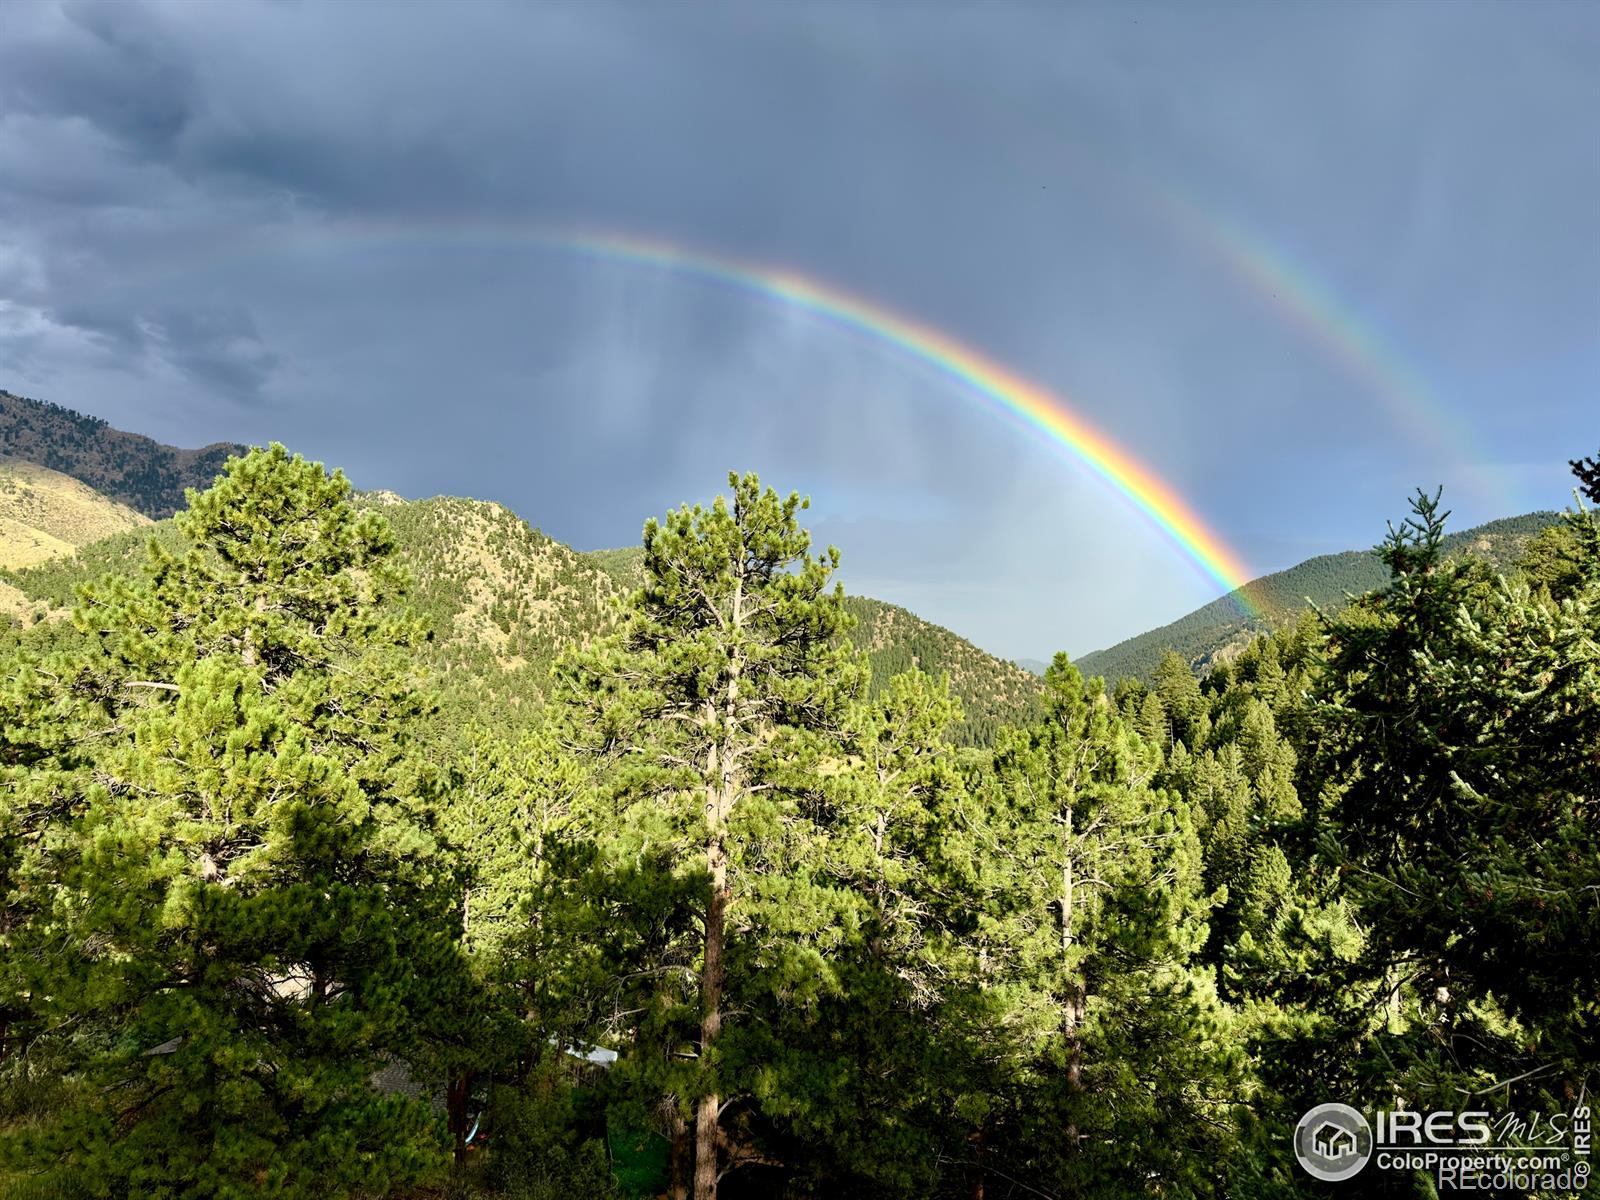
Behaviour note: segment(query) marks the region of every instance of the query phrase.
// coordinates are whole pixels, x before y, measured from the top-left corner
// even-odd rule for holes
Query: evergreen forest
[[[961,692],[951,680],[966,654],[903,611],[843,593],[838,549],[812,543],[803,498],[733,473],[716,499],[649,519],[637,550],[590,558],[538,540],[511,514],[448,500],[399,505],[277,445],[231,454],[212,483],[169,505],[171,466],[128,448],[122,494],[177,516],[27,572],[40,610],[0,634],[0,1199],[326,1200],[427,1197],[895,1200],[1436,1194],[1428,1172],[1372,1171],[1347,1184],[1316,1184],[1296,1164],[1290,1135],[1311,1106],[1567,1114],[1588,1104],[1600,1076],[1600,471],[1583,459],[1565,512],[1518,529],[1514,552],[1495,557],[1452,541],[1443,497],[1419,491],[1383,536],[1364,595],[1284,614],[1199,670],[1176,652],[1104,678],[1058,655],[1039,683],[1017,670]]]

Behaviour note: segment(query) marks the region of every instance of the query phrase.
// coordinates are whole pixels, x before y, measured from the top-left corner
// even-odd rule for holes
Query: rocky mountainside
[[[246,448],[236,443],[218,443],[196,449],[183,449],[163,444],[142,435],[114,429],[102,419],[84,415],[55,404],[29,399],[0,389],[0,456],[27,461],[75,478],[109,498],[152,518],[168,517],[183,506],[185,487],[208,487],[228,457]]]

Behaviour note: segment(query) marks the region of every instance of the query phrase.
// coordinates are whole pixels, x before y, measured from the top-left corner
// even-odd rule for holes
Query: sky
[[[370,488],[495,499],[580,550],[636,543],[645,517],[713,495],[735,469],[810,496],[813,535],[840,548],[846,587],[901,604],[1007,658],[1086,653],[1180,616],[1223,590],[1173,541],[1079,459],[908,352],[768,295],[561,245],[566,231],[627,235],[785,269],[938,333],[1038,387],[1158,478],[1253,575],[1379,540],[1416,486],[1443,486],[1456,527],[1570,501],[1566,460],[1600,446],[1600,9],[1574,3],[1239,4],[667,3],[400,4],[9,1],[0,5],[0,388],[62,404],[178,445],[279,440]]]

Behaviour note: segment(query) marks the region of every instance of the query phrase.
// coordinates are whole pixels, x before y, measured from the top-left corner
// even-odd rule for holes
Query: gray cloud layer
[[[1599,20],[1590,6],[511,5],[13,3],[0,7],[0,382],[178,442],[276,437],[350,469],[362,484],[493,496],[579,546],[631,541],[644,514],[712,490],[728,467],[752,467],[817,495],[818,530],[845,550],[848,578],[1014,655],[1088,650],[1203,602],[1210,586],[1106,489],[911,362],[783,307],[638,267],[554,255],[480,230],[572,224],[639,231],[801,269],[944,329],[1052,388],[1151,466],[1261,570],[1374,538],[1414,483],[1446,482],[1465,520],[1561,500],[1563,459],[1593,447],[1600,362]],[[1172,216],[1174,203],[1222,215],[1361,319],[1379,360],[1410,368],[1431,391],[1443,427],[1427,437],[1339,349]]]

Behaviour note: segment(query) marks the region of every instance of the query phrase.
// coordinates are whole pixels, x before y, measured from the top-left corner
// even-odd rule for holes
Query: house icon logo
[[[1373,1152],[1373,1137],[1369,1124],[1363,1115],[1349,1105],[1330,1103],[1315,1107],[1301,1118],[1294,1131],[1294,1148],[1297,1159],[1309,1175],[1325,1181],[1339,1181],[1353,1177],[1366,1165]]]

